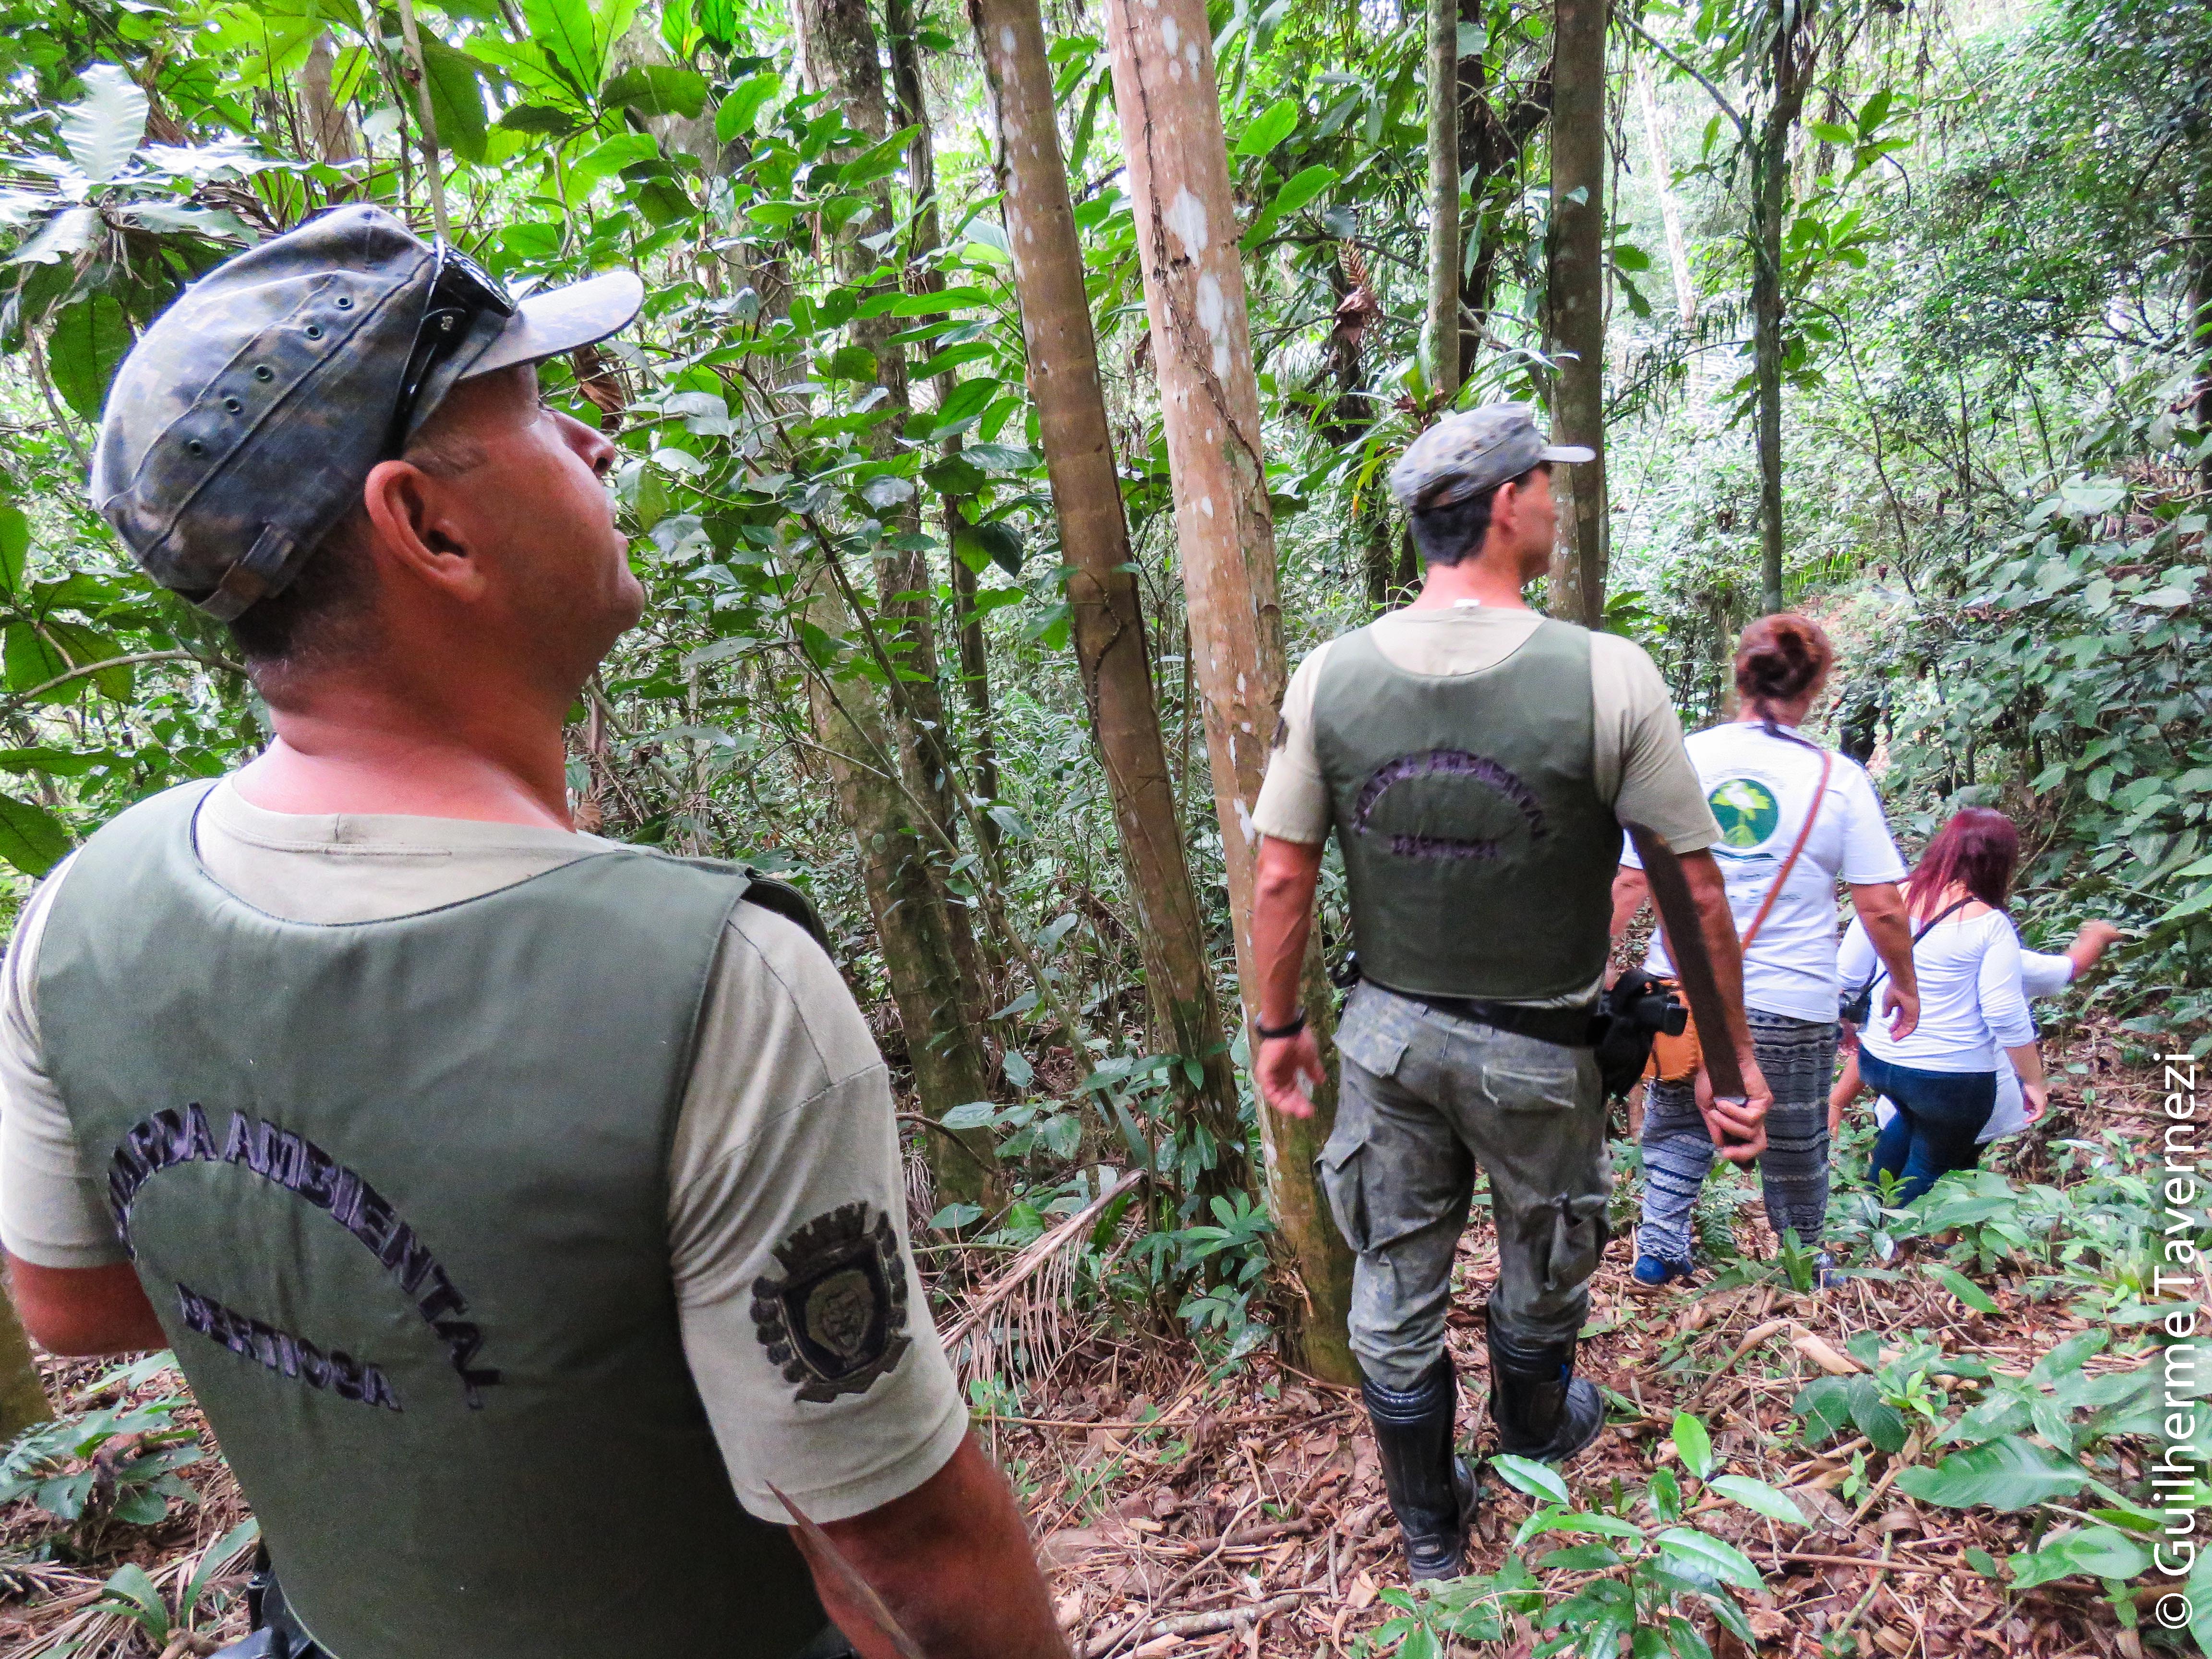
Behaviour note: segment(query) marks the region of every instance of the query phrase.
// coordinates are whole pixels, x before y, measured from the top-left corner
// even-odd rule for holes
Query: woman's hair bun
[[[1833,659],[1832,647],[1824,631],[1812,619],[1796,613],[1777,613],[1757,619],[1743,631],[1734,660],[1735,684],[1740,695],[1754,711],[1765,714],[1771,704],[1794,702],[1815,686],[1828,672]]]

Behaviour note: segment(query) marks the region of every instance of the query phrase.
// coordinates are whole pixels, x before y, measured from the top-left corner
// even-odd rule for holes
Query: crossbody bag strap
[[[1912,934],[1911,945],[1914,950],[1933,927],[1975,901],[1972,895],[1955,902],[1931,918]],[[1887,963],[1881,965],[1877,972],[1868,983],[1866,994],[1870,996],[1873,990],[1885,978],[1890,976]]]
[[[1807,843],[1820,815],[1832,768],[1832,752],[1821,750],[1821,766],[1814,802],[1787,856],[1740,944],[1741,951],[1747,954]]]

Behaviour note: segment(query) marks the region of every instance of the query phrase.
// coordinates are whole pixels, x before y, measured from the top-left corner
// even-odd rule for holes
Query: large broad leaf
[[[21,592],[23,585],[23,573],[30,543],[29,522],[22,511],[12,504],[0,503],[0,580],[9,592]]]
[[[426,33],[421,39],[425,71],[440,144],[447,151],[473,163],[481,163],[486,156],[486,111],[481,77],[482,67],[475,58]]]
[[[761,108],[781,89],[781,79],[773,73],[760,73],[738,84],[720,105],[716,115],[716,138],[726,144],[751,132]],[[706,8],[702,7],[700,14],[703,23]]]
[[[1295,130],[1302,110],[1297,99],[1286,97],[1270,106],[1245,129],[1236,147],[1236,153],[1243,155],[1261,155],[1273,149]]]
[[[35,234],[27,239],[9,258],[9,263],[52,264],[73,257],[90,246],[101,230],[101,219],[98,209],[80,206],[67,208],[52,215]]]
[[[129,653],[115,639],[88,625],[49,618],[44,625],[44,633],[68,655],[72,667],[83,668],[103,663],[112,664],[89,677],[101,694],[121,702],[129,699],[133,687],[133,666],[115,661]]]
[[[1785,1493],[1764,1482],[1740,1475],[1723,1474],[1709,1482],[1711,1488],[1763,1516],[1802,1528],[1810,1524],[1792,1499]]]
[[[1701,1480],[1711,1476],[1716,1463],[1711,1436],[1699,1419],[1687,1412],[1678,1412],[1673,1422],[1671,1437],[1686,1470]]]
[[[2049,1535],[2035,1553],[2014,1554],[2008,1564],[2014,1588],[2021,1590],[2069,1576],[2080,1575],[2102,1579],[2130,1580],[2147,1571],[2153,1563],[2149,1548],[2109,1525],[2069,1529]]]
[[[1498,1454],[1491,1459],[1491,1468],[1509,1484],[1529,1497],[1564,1505],[1571,1502],[1570,1492],[1563,1478],[1555,1470],[1540,1462],[1508,1454]]]
[[[108,384],[131,343],[131,330],[119,303],[106,294],[94,294],[66,307],[55,318],[47,346],[49,372],[54,385],[74,410],[88,422],[97,423]]]
[[[33,625],[25,620],[8,623],[0,652],[4,654],[5,673],[9,690],[20,696],[67,673],[71,665],[60,649],[47,641]]]
[[[1757,1566],[1741,1551],[1722,1540],[1691,1528],[1677,1527],[1661,1533],[1656,1540],[1662,1553],[1675,1558],[1679,1569],[1686,1566],[1692,1575],[1725,1579],[1754,1592],[1765,1587]]]
[[[0,857],[33,878],[43,876],[70,850],[70,840],[68,831],[52,814],[40,805],[0,794]]]
[[[2075,1492],[2089,1482],[2089,1474],[2070,1457],[2015,1435],[1948,1455],[1934,1466],[1908,1469],[1896,1480],[1898,1488],[1917,1500],[1957,1510],[1984,1505],[2007,1511],[2024,1510],[2051,1499]]]
[[[88,95],[81,102],[67,106],[61,113],[60,135],[72,158],[94,185],[108,182],[121,170],[143,138],[149,113],[148,96],[125,70],[109,64],[94,64],[84,70],[81,78]]]
[[[549,63],[584,100],[596,98],[611,47],[630,25],[641,0],[603,0],[595,7],[582,0],[522,0],[523,13],[532,40],[543,50]]]
[[[675,116],[696,119],[704,109],[708,88],[703,76],[692,70],[668,65],[639,65],[625,70],[609,82],[605,89],[605,100],[611,106],[625,106],[645,117]]]

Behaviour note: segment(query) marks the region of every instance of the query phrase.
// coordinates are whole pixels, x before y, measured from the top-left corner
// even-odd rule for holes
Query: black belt
[[[1476,1000],[1398,993],[1437,1012],[1487,1025],[1502,1030],[1567,1048],[1595,1048],[1601,1032],[1601,1002],[1595,999],[1586,1004],[1557,1007],[1540,1007]]]

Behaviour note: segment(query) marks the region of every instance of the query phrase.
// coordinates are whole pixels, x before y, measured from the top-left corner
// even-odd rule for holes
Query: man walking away
[[[0,1224],[25,1325],[58,1353],[173,1348],[258,1515],[276,1577],[252,1648],[298,1659],[621,1659],[653,1653],[788,1659],[895,1649],[836,1563],[790,1532],[797,1504],[930,1656],[1064,1656],[1012,1496],[976,1444],[910,1261],[895,1121],[883,1063],[799,895],[725,865],[679,860],[573,832],[563,776],[565,713],[644,601],[605,483],[615,452],[599,433],[539,402],[534,363],[616,332],[639,310],[641,282],[622,272],[515,303],[482,270],[373,206],[349,206],[240,255],[185,292],[131,352],[112,389],[94,465],[94,501],[151,577],[228,623],[277,735],[244,770],[142,801],[93,836],[26,907],[0,985]]]
[[[1414,603],[1309,654],[1290,682],[1255,820],[1262,834],[1253,942],[1263,991],[1255,1070],[1271,1109],[1304,1117],[1321,1061],[1300,1009],[1299,983],[1324,842],[1333,830],[1344,860],[1360,975],[1337,1034],[1344,1077],[1339,1115],[1319,1168],[1337,1223],[1357,1255],[1351,1334],[1394,1512],[1417,1581],[1460,1572],[1473,1486],[1454,1451],[1458,1383],[1444,1340],[1451,1267],[1479,1164],[1489,1174],[1500,1267],[1487,1312],[1492,1414],[1504,1452],[1559,1462],[1586,1447],[1603,1425],[1602,1401],[1573,1366],[1610,1196],[1602,1090],[1589,1040],[1607,960],[1610,885],[1623,823],[1650,825],[1682,854],[1743,1064],[1747,1098],[1718,1104],[1739,1158],[1756,1154],[1766,1099],[1741,1016],[1735,935],[1710,846],[1717,836],[1656,669],[1633,643],[1534,615],[1521,592],[1547,564],[1555,525],[1549,468],[1591,458],[1588,449],[1547,447],[1524,407],[1503,404],[1449,417],[1413,441],[1390,477],[1427,568]]]

